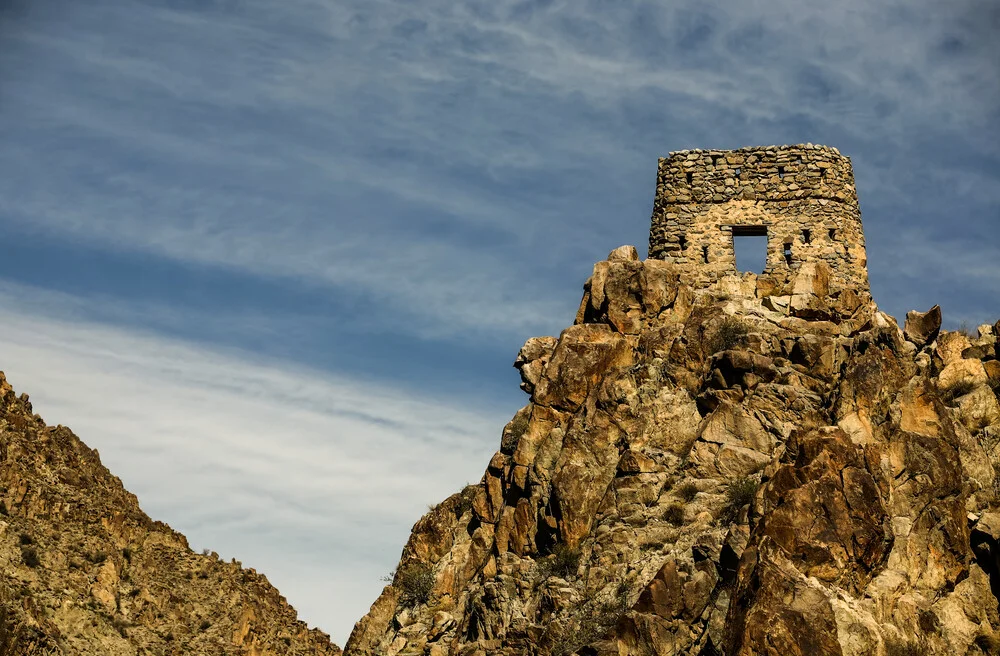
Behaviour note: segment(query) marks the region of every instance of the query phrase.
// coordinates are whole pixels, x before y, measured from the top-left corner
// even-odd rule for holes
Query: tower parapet
[[[659,161],[656,193],[651,222],[649,257],[671,261],[679,267],[685,280],[696,287],[704,287],[737,272],[733,236],[752,235],[768,236],[765,270],[758,277],[758,285],[771,294],[789,283],[796,271],[806,262],[825,262],[830,270],[830,293],[851,289],[857,292],[869,292],[864,236],[850,159],[832,147],[809,145],[754,147],[731,150],[694,150],[674,152]]]

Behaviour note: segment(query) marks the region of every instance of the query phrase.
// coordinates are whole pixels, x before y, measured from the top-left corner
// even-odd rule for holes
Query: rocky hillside
[[[785,288],[760,294],[753,275],[731,276],[697,292],[679,281],[674,265],[658,260],[639,261],[633,247],[621,247],[593,269],[575,323],[560,335],[528,340],[515,361],[531,401],[509,422],[480,482],[446,499],[415,524],[393,579],[350,635],[345,655],[508,655],[875,656],[1000,654],[1000,450],[998,323],[967,334],[940,331],[941,311],[910,315],[903,331],[863,291],[830,292],[829,273],[822,262],[804,264]]]
[[[342,653],[324,633],[308,628],[264,576],[235,562],[222,562],[216,554],[193,554],[184,537],[161,522],[153,521],[140,510],[136,499],[101,463],[98,455],[65,427],[49,427],[33,410],[26,394],[18,397],[0,372],[0,656],[55,655],[255,655],[332,655]]]

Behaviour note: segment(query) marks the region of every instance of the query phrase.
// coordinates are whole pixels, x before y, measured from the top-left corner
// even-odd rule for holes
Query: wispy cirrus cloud
[[[879,187],[859,183],[865,195],[912,195],[920,173],[939,175],[962,168],[961,161],[921,157],[913,135],[934,132],[996,163],[989,150],[1000,99],[989,27],[1000,20],[989,4],[969,1],[942,7],[754,3],[662,6],[628,2],[612,13],[595,3],[409,4],[382,2],[209,3],[198,7],[148,1],[142,14],[108,0],[92,12],[70,11],[53,30],[25,29],[17,53],[43,49],[64,62],[63,75],[40,76],[17,101],[36,111],[35,127],[56,128],[83,141],[58,145],[64,194],[52,194],[50,179],[30,162],[51,171],[51,160],[14,148],[11,157],[27,163],[9,176],[5,213],[41,229],[174,258],[359,290],[401,310],[433,334],[481,326],[510,331],[544,330],[572,279],[565,272],[584,251],[590,260],[618,241],[642,241],[654,156],[678,147],[806,140],[841,142]],[[619,232],[614,207],[633,212]],[[506,290],[531,288],[533,299]],[[134,157],[141,166],[122,169]]]
[[[0,294],[5,311],[0,361],[15,390],[29,393],[36,409],[49,423],[69,425],[88,445],[101,451],[103,462],[138,496],[144,511],[188,535],[194,549],[209,548],[263,571],[308,621],[330,631],[341,643],[382,587],[381,577],[394,566],[410,526],[426,509],[477,477],[495,447],[504,418],[502,408],[467,406],[267,360],[255,354],[210,350],[173,340],[62,316],[43,295],[24,298],[19,289],[7,287]]]

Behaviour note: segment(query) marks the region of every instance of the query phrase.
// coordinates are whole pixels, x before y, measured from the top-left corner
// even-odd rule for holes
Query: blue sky
[[[352,0],[5,0],[0,11],[0,367],[49,422],[71,425],[139,497],[147,511],[187,534],[193,543],[263,570],[305,617],[341,642],[377,594],[413,522],[428,505],[479,477],[506,420],[525,401],[510,363],[524,338],[560,331],[571,322],[591,265],[623,242],[645,249],[657,158],[673,150],[809,142],[833,145],[853,159],[866,230],[872,288],[882,308],[895,316],[941,303],[947,325],[995,321],[1000,306],[1000,3],[984,0],[950,2],[687,1],[673,2],[475,2]]]

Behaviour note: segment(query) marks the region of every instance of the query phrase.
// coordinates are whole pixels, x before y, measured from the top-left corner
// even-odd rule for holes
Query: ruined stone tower
[[[768,236],[766,265],[756,285],[761,293],[780,293],[803,265],[811,262],[829,272],[829,291],[834,295],[846,289],[869,293],[864,237],[850,160],[832,147],[809,145],[754,147],[732,150],[695,150],[674,152],[659,160],[656,195],[652,215],[648,257],[670,261],[680,266],[684,281],[695,287],[707,287],[727,275],[737,273],[733,237]]]

